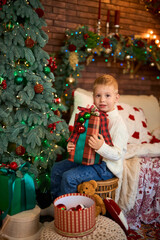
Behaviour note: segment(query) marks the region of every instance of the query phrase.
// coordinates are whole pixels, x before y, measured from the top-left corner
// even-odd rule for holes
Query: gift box
[[[68,160],[74,162],[82,164],[87,165],[99,164],[101,161],[101,156],[97,153],[93,150],[95,149],[90,148],[88,144],[88,141],[91,135],[95,134],[98,135],[99,131],[100,122],[100,118],[95,116],[91,116],[90,119],[87,119],[84,124],[84,128],[87,129],[82,133],[80,134],[78,139],[74,150],[69,153],[69,157]]]
[[[89,148],[88,141],[89,139],[93,134],[98,136],[100,132],[103,136],[107,144],[112,145],[112,141],[108,130],[108,120],[106,114],[101,112],[102,113],[96,112],[96,113],[89,109],[79,107],[82,111],[81,113],[76,115],[73,133],[71,135],[68,141],[72,141],[75,145],[75,149],[70,152],[69,155],[68,160],[74,162],[85,165],[101,164],[102,158],[99,154],[95,152],[95,150],[90,147]],[[84,123],[83,121],[84,118]],[[81,123],[82,120],[82,125]]]
[[[89,196],[83,195],[85,194],[73,193],[69,193],[71,194],[66,194],[59,197],[55,199],[54,204],[54,223],[55,231],[61,235],[63,236],[70,237],[81,237],[89,234],[94,231],[96,222],[95,213],[95,201]],[[81,203],[86,208],[79,210],[70,210],[74,208]],[[59,208],[60,204],[62,205],[62,204],[67,208],[64,210],[61,208]]]
[[[23,211],[32,209],[34,208],[36,204],[36,200],[34,182],[32,177],[27,173],[26,172],[22,178],[16,177],[16,173],[7,174],[9,175],[1,174],[0,172],[0,210],[4,212],[1,216],[1,218],[4,218],[7,214],[12,215],[16,214]]]

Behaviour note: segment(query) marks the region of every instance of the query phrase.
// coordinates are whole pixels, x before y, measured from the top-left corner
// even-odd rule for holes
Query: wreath
[[[55,71],[55,86],[58,96],[65,100],[66,105],[70,106],[72,103],[72,93],[77,83],[79,77],[80,79],[82,69],[92,61],[95,61],[95,57],[96,55],[104,57],[104,61],[107,62],[125,61],[127,68],[123,69],[123,73],[128,73],[135,74],[141,65],[149,63],[151,66],[155,65],[160,71],[160,49],[154,40],[148,43],[146,39],[124,36],[120,34],[114,34],[107,36],[109,37],[100,36],[89,29],[88,26],[82,26],[75,30],[66,30],[66,37],[64,46],[60,49],[60,56],[61,62],[57,65],[57,69]],[[137,66],[133,70],[133,65]]]

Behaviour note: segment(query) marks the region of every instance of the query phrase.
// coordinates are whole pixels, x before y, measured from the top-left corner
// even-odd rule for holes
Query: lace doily
[[[64,237],[58,234],[54,229],[54,221],[53,221],[43,228],[41,232],[40,240],[50,240],[54,239],[59,240],[66,240],[70,239],[75,240],[81,239],[79,240],[127,240],[126,236],[124,232],[118,224],[110,219],[106,217],[102,216],[99,215],[96,220],[96,229],[90,234],[86,236],[78,238],[74,238]]]

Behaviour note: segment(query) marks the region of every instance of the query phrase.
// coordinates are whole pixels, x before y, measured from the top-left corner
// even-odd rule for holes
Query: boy
[[[125,153],[127,149],[128,134],[127,129],[122,119],[117,110],[116,105],[119,99],[118,88],[118,84],[115,78],[109,75],[105,74],[95,80],[93,87],[93,97],[95,106],[101,111],[105,112],[109,121],[108,128],[112,139],[113,147],[106,144],[102,135],[100,133],[98,136],[94,135],[91,136],[88,143],[91,148],[92,148],[103,157],[102,163],[88,166],[79,164],[65,160],[57,163],[53,166],[51,176],[51,192],[53,200],[58,196],[68,193],[77,192],[77,186],[82,182],[92,180],[92,179],[96,181],[101,180],[106,180],[117,176],[119,179],[122,175],[123,167],[123,161]],[[76,145],[69,141],[67,147],[68,152],[72,151]]]

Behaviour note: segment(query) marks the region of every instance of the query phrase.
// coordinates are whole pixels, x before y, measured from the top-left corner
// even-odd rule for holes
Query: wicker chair
[[[114,201],[115,199],[115,190],[117,189],[118,185],[118,180],[120,180],[116,177],[108,180],[97,181],[97,185],[96,194],[100,195],[101,198],[104,199],[107,197],[112,198]]]

